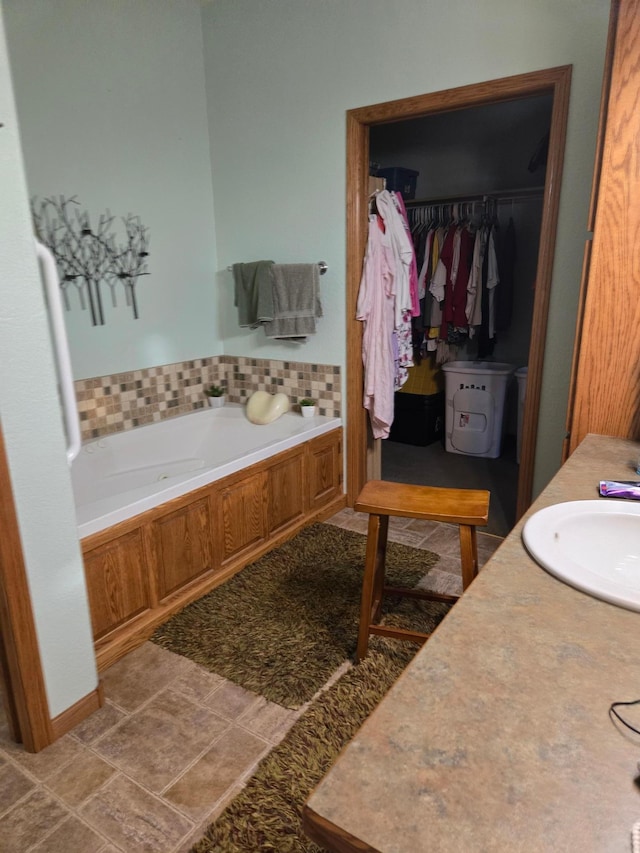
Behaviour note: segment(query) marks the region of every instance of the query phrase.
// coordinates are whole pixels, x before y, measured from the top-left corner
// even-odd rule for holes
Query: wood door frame
[[[579,295],[566,422],[566,437],[563,445],[562,464],[566,461],[587,433],[593,431],[611,433],[611,426],[603,427],[600,423],[595,426],[583,420],[579,430],[574,422],[576,404],[577,388],[585,311],[593,245],[593,236],[588,236],[585,244],[581,282]],[[600,185],[602,176],[605,140],[608,119],[616,41],[621,10],[621,0],[612,0],[607,38],[596,149],[595,163],[592,181],[590,206],[587,223],[587,232],[593,235],[596,228],[596,218]],[[609,401],[603,405],[610,411],[619,408],[620,395],[616,401]],[[622,384],[622,397],[629,396],[627,384]],[[627,223],[631,234],[634,229]],[[630,436],[634,433],[626,432],[626,436]],[[614,370],[608,375],[616,375]]]
[[[3,436],[0,429],[0,524],[3,534],[0,538],[0,659],[0,674],[11,736],[15,740],[23,743],[27,751],[36,752],[51,744],[55,738],[49,711],[28,583]]]
[[[524,412],[516,519],[525,512],[531,501],[547,320],[550,296],[568,111],[572,66],[568,65],[373,105],[348,111],[346,115],[347,145],[347,176],[346,187],[347,221],[346,320],[347,375],[346,382],[347,412],[347,485],[348,503],[352,507],[367,478],[367,453],[368,431],[367,413],[363,406],[362,323],[356,319],[356,307],[367,237],[369,151],[369,127],[376,125],[420,118],[441,113],[548,94],[553,97],[549,146],[545,183],[528,367],[527,394]]]
[[[104,696],[102,683],[55,717],[50,716],[44,676],[17,514],[13,497],[11,478],[2,431],[0,427],[0,535],[0,699],[4,700],[10,735],[14,741],[22,743],[27,752],[37,752],[50,745],[104,704]]]

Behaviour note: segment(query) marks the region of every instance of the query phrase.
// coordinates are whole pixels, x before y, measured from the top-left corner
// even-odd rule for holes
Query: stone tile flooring
[[[105,706],[52,746],[35,755],[10,741],[5,720],[0,718],[0,852],[12,853],[182,853],[203,835],[205,828],[241,788],[263,756],[280,741],[304,709],[293,711],[280,707],[148,641],[102,674],[106,699]],[[457,527],[408,519],[391,519],[389,539],[440,553],[442,559],[421,583],[427,588],[456,593],[461,590]],[[368,516],[344,509],[328,522],[366,534]],[[477,535],[481,566],[503,541],[494,536]]]

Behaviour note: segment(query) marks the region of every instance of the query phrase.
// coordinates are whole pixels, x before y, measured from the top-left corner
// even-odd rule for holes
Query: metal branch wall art
[[[128,214],[122,221],[125,233],[123,240],[119,243],[113,228],[115,218],[108,210],[100,216],[97,227],[91,227],[89,212],[78,210],[79,203],[75,197],[67,198],[47,198],[39,202],[34,198],[30,204],[37,238],[50,249],[56,260],[65,307],[71,309],[71,293],[76,290],[82,310],[89,309],[93,326],[105,324],[102,285],[109,287],[112,307],[117,307],[117,291],[119,283],[123,286],[127,305],[131,307],[134,319],[139,317],[135,288],[140,276],[148,275],[147,264],[149,241],[148,229],[142,225],[139,217]]]

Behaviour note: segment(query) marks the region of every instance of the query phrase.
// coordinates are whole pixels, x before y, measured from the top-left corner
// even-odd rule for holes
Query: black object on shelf
[[[396,392],[394,396],[394,420],[390,431],[389,440],[418,446],[426,446],[444,438],[445,414],[445,391],[429,395],[424,395],[408,393]]]

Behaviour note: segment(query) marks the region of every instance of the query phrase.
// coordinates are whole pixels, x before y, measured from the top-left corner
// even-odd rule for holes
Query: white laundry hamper
[[[447,452],[487,458],[499,458],[501,451],[505,397],[508,382],[515,369],[513,365],[500,362],[470,361],[455,361],[443,365],[446,386],[445,427],[445,448]]]

